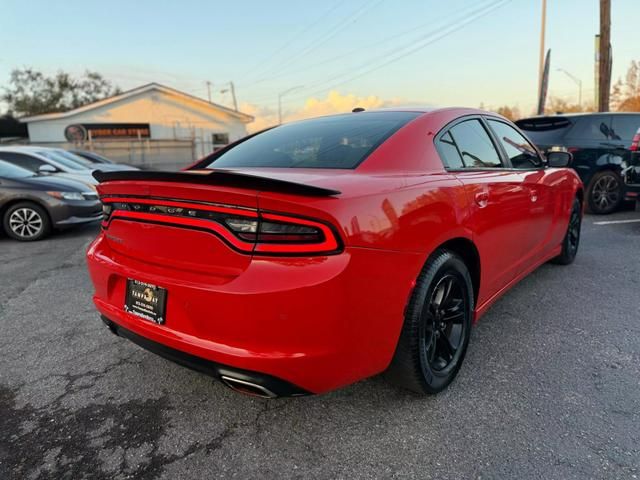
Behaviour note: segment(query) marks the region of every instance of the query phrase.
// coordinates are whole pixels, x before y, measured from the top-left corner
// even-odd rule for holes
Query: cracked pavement
[[[84,250],[97,231],[96,226],[63,233],[42,242],[23,244],[0,238],[0,479],[162,478],[532,478],[640,478],[640,223],[599,226],[592,223],[602,218],[586,216],[578,261],[568,268],[546,264],[512,290],[491,309],[474,330],[464,367],[454,384],[439,396],[422,398],[393,387],[377,377],[323,396],[292,399],[264,400],[239,395],[207,377],[168,362],[107,331],[92,307],[90,284],[84,262]],[[609,216],[605,220],[640,218],[638,213],[624,212]]]

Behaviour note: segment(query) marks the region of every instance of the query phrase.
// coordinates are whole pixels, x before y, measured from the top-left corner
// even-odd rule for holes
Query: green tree
[[[8,104],[8,110],[19,116],[26,116],[67,111],[102,99],[120,93],[121,90],[96,72],[86,71],[83,76],[75,78],[69,74],[61,71],[52,76],[48,76],[39,71],[29,68],[13,69],[10,75],[9,87],[4,89],[0,99]]]

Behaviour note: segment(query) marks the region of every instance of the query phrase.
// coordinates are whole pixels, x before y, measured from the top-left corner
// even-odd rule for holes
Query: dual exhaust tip
[[[271,399],[279,397],[278,395],[267,388],[261,385],[245,380],[226,375],[221,375],[220,379],[226,386],[239,393],[256,397]],[[102,316],[102,320],[111,332],[116,336],[120,336],[116,324],[107,319],[106,317]]]
[[[264,398],[272,399],[277,397],[277,395],[265,387],[251,382],[232,377],[225,375],[221,375],[221,380],[226,386],[237,392],[247,395]]]

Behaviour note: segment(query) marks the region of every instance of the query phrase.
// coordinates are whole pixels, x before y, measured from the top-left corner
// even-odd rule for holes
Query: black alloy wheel
[[[623,190],[622,181],[619,175],[612,171],[604,171],[596,174],[592,179],[588,195],[588,201],[589,211],[595,214],[607,214],[616,210],[622,202],[623,198]]]
[[[579,246],[581,233],[582,213],[582,205],[579,199],[575,198],[573,203],[565,236],[563,240],[561,254],[553,259],[553,262],[558,264],[565,265],[571,264],[575,260]]]
[[[394,356],[385,376],[393,383],[418,393],[431,394],[440,392],[452,382],[461,367],[468,345],[471,329],[474,300],[473,288],[469,271],[463,260],[453,252],[439,249],[429,258],[417,280],[406,311],[405,318]]]
[[[448,274],[440,279],[433,291],[427,310],[424,314],[426,332],[422,339],[425,343],[424,350],[428,364],[434,372],[442,373],[456,364],[456,362],[460,355],[463,337],[463,321],[465,316],[466,304],[464,289],[460,279],[452,274]]]

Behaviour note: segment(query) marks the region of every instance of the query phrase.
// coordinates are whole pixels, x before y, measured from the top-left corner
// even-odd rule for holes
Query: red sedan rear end
[[[510,123],[499,117],[473,110],[447,109],[434,111],[395,111],[361,112],[294,123],[262,132],[217,152],[185,172],[130,172],[96,173],[105,214],[102,232],[87,251],[88,265],[95,288],[94,302],[110,330],[170,359],[217,377],[236,390],[268,397],[325,392],[387,370],[396,383],[429,394],[445,388],[455,376],[464,358],[471,323],[504,291],[540,264],[554,257],[570,264],[577,250],[581,212],[581,183],[569,169],[553,168]]]

